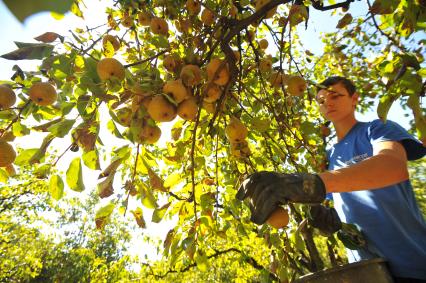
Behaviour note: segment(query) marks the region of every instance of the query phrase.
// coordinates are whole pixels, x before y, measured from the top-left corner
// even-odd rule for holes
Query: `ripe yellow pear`
[[[226,83],[228,83],[230,76],[228,66],[224,61],[218,58],[213,58],[208,64],[206,68],[208,80],[213,82],[221,86],[226,85]]]
[[[163,92],[168,93],[166,94],[171,94],[176,103],[179,103],[183,101],[188,98],[189,98],[190,95],[187,90],[185,86],[183,85],[182,80],[178,80],[170,81],[166,82],[164,86],[163,87]]]
[[[138,21],[141,26],[150,26],[151,20],[151,14],[147,12],[142,12],[138,13]]]
[[[201,10],[201,3],[199,1],[195,0],[187,0],[186,3],[186,8],[189,14],[192,15],[197,15]]]
[[[287,91],[290,95],[295,96],[301,96],[307,88],[307,84],[303,77],[297,76],[292,76],[288,79],[287,86]]]
[[[256,0],[255,6],[255,10],[257,11],[261,9],[263,6],[270,2],[270,0]],[[277,7],[274,7],[274,8],[268,11],[265,17],[265,18],[269,18],[273,17],[273,16],[276,12],[277,11]]]
[[[202,76],[201,69],[196,65],[188,64],[190,65],[185,65],[182,69],[180,75],[180,77],[185,85],[190,87],[193,86],[197,85],[201,82],[202,78]]]
[[[157,17],[153,17],[151,20],[150,24],[151,30],[154,34],[160,34],[166,36],[168,35],[168,24],[164,19]]]
[[[8,143],[4,141],[0,141],[0,167],[5,167],[13,163],[16,157],[16,153],[12,146]]]
[[[171,103],[164,97],[162,95],[158,95],[153,97],[149,104],[147,110],[152,119],[158,122],[166,122],[171,121],[175,118],[177,114],[176,107]]]
[[[125,69],[123,65],[117,60],[113,58],[105,58],[100,60],[97,64],[97,71],[99,78],[103,81],[111,79],[113,76],[121,81],[125,78]]]
[[[177,113],[182,119],[190,121],[194,121],[196,119],[198,111],[198,106],[196,101],[194,97],[192,97],[185,100],[179,104],[177,109]]]
[[[269,44],[267,40],[265,39],[263,39],[259,41],[259,47],[264,50],[265,48],[266,50]]]
[[[210,9],[205,8],[202,13],[201,16],[201,20],[205,26],[210,26],[214,23],[215,17],[213,13]]]
[[[231,145],[231,155],[237,158],[245,158],[249,157],[251,153],[250,149],[246,140],[242,140],[244,141],[236,142],[232,142]]]
[[[143,126],[141,131],[140,134],[140,138],[142,141],[143,142],[149,144],[154,144],[160,139],[161,135],[161,129],[157,126],[152,126],[147,124]]]
[[[244,141],[247,136],[248,132],[247,128],[246,127],[239,119],[235,117],[231,117],[230,122],[226,127],[225,129],[225,133],[227,137],[231,143],[238,143]]]
[[[167,71],[172,72],[174,72],[176,70],[177,64],[176,60],[170,55],[167,56],[166,55],[163,61],[163,65]]]
[[[121,19],[121,23],[124,27],[129,28],[131,28],[133,26],[134,22],[133,18],[129,13],[125,12],[122,16]]]
[[[271,71],[272,67],[272,60],[269,58],[264,58],[260,60],[259,65],[259,70],[263,73],[265,73]]]
[[[221,94],[221,91],[219,87],[215,84],[214,84],[211,83],[206,86],[204,97],[204,101],[211,103],[217,101],[219,98]]]
[[[16,96],[13,90],[7,85],[0,85],[0,110],[7,109],[13,106],[16,102]]]
[[[57,99],[57,94],[56,90],[50,83],[46,82],[38,82],[33,84],[29,90],[28,94],[31,100],[36,104],[42,106],[47,106],[53,104]]]
[[[127,107],[124,107],[117,110],[116,114],[118,121],[122,126],[129,127],[131,122],[132,116],[133,113],[131,108]]]
[[[277,229],[283,228],[284,227],[288,225],[289,221],[289,215],[287,210],[281,207],[278,207],[270,216],[267,221],[268,224]]]
[[[206,110],[206,112],[210,114],[214,114],[216,110],[216,105],[213,101],[213,103],[208,102],[204,100],[203,100],[202,104],[202,108]]]

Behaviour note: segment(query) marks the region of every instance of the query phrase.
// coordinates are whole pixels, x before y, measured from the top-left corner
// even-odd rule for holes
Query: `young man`
[[[332,122],[335,128],[338,142],[328,150],[329,170],[318,175],[305,173],[287,174],[272,172],[261,172],[255,173],[245,180],[236,196],[241,200],[249,197],[253,223],[263,224],[278,206],[288,201],[293,202],[316,204],[321,203],[325,198],[326,193],[333,193],[334,205],[343,222],[356,224],[363,232],[367,241],[367,249],[348,252],[350,262],[377,257],[382,257],[387,260],[391,271],[397,282],[426,282],[426,223],[422,216],[415,200],[407,169],[407,160],[419,159],[426,154],[426,148],[399,125],[391,121],[384,123],[380,120],[368,122],[358,122],[355,117],[355,110],[358,100],[358,95],[352,82],[342,77],[331,77],[321,83],[316,97],[322,114],[328,120]],[[318,227],[338,226],[339,222],[332,210],[318,209],[315,214],[327,222]],[[336,230],[332,227],[331,232]]]

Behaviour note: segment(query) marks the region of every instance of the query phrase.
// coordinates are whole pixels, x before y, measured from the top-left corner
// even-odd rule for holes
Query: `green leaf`
[[[98,190],[98,194],[100,198],[105,198],[110,196],[114,193],[113,184],[115,174],[111,174],[98,184],[97,188]]]
[[[83,191],[85,188],[83,183],[82,176],[81,159],[78,157],[71,162],[69,167],[66,173],[66,181],[69,187],[73,190],[79,192]]]
[[[28,135],[30,133],[30,129],[28,128],[19,121],[18,121],[14,123],[12,128],[14,136],[18,137]]]
[[[208,259],[206,255],[203,252],[199,251],[198,251],[195,257],[195,259],[197,266],[198,269],[203,272],[207,272],[208,268],[209,268]]]
[[[67,119],[51,126],[48,129],[48,131],[52,133],[54,136],[62,138],[66,136],[68,134],[75,122],[75,120],[69,120]]]
[[[32,0],[4,0],[4,2],[11,12],[16,16],[18,20],[22,22],[29,16],[42,11],[52,11],[58,13],[63,14],[70,10],[71,6],[74,1],[72,0],[50,1],[52,0],[40,0],[36,1]]]
[[[141,194],[141,201],[144,206],[150,209],[154,209],[158,207],[158,205],[155,198],[152,193],[152,191],[142,184],[139,184],[139,190]]]
[[[1,168],[0,169],[0,183],[7,183],[9,177],[6,171]]]
[[[2,58],[10,60],[26,60],[43,59],[49,56],[50,56],[51,53],[54,47],[52,45],[46,44],[38,44],[36,45],[27,47],[23,47],[9,53],[1,55]]]
[[[100,170],[100,165],[98,152],[95,148],[95,150],[84,152],[82,156],[83,160],[83,163],[89,168],[93,170]]]
[[[385,95],[380,98],[380,101],[377,108],[377,114],[380,119],[385,122],[387,119],[387,115],[389,111],[391,106],[394,101],[393,97],[389,96],[391,95]]]
[[[160,208],[154,210],[152,217],[152,222],[157,223],[161,222],[161,221],[165,214],[167,210],[170,205],[170,203],[168,203],[166,204]]]
[[[106,205],[97,210],[96,214],[95,215],[95,221],[97,229],[103,229],[105,225],[108,221],[115,207],[115,205],[114,203],[110,203]]]
[[[27,149],[20,152],[20,153],[15,160],[14,164],[15,164],[18,166],[22,166],[29,165],[29,161],[39,149],[35,148],[36,149]]]
[[[178,184],[182,181],[181,175],[178,173],[173,173],[167,177],[163,184],[163,187],[170,188]]]
[[[64,184],[62,178],[58,175],[52,175],[50,179],[49,186],[49,190],[51,195],[55,200],[59,200],[63,197],[64,189]]]
[[[44,158],[48,147],[55,137],[51,134],[48,134],[43,140],[42,144],[40,146],[39,150],[33,155],[29,161],[30,164],[40,163],[40,161]]]
[[[117,128],[116,125],[113,120],[109,120],[107,123],[107,129],[118,138],[123,139],[123,137],[120,132]]]

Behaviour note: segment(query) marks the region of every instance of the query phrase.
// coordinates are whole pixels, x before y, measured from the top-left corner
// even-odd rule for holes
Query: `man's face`
[[[358,94],[354,93],[351,97],[347,90],[342,84],[338,83],[329,87],[325,89],[320,90],[317,94],[316,99],[319,105],[321,114],[328,120],[334,123],[346,118],[354,115],[355,108],[358,100]]]

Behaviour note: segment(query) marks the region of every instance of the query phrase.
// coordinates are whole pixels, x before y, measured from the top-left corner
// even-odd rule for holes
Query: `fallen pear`
[[[158,96],[154,96],[148,105],[147,111],[149,115],[150,115],[152,119],[158,122],[166,122],[171,121],[176,117],[177,113],[176,107],[163,96],[161,95],[156,95]]]
[[[125,69],[123,65],[117,60],[113,58],[105,58],[100,60],[97,64],[97,71],[99,78],[103,81],[105,81],[113,78],[114,77],[120,80],[121,82],[125,77]]]
[[[16,96],[13,90],[7,85],[0,85],[0,110],[8,109],[9,108],[13,106],[16,102]]]
[[[16,155],[16,153],[12,146],[8,143],[4,141],[0,141],[0,167],[5,167],[11,164],[15,161]]]
[[[35,82],[31,87],[28,94],[31,100],[36,104],[42,106],[47,106],[53,104],[57,99],[57,94],[56,90],[50,83],[46,82]]]

